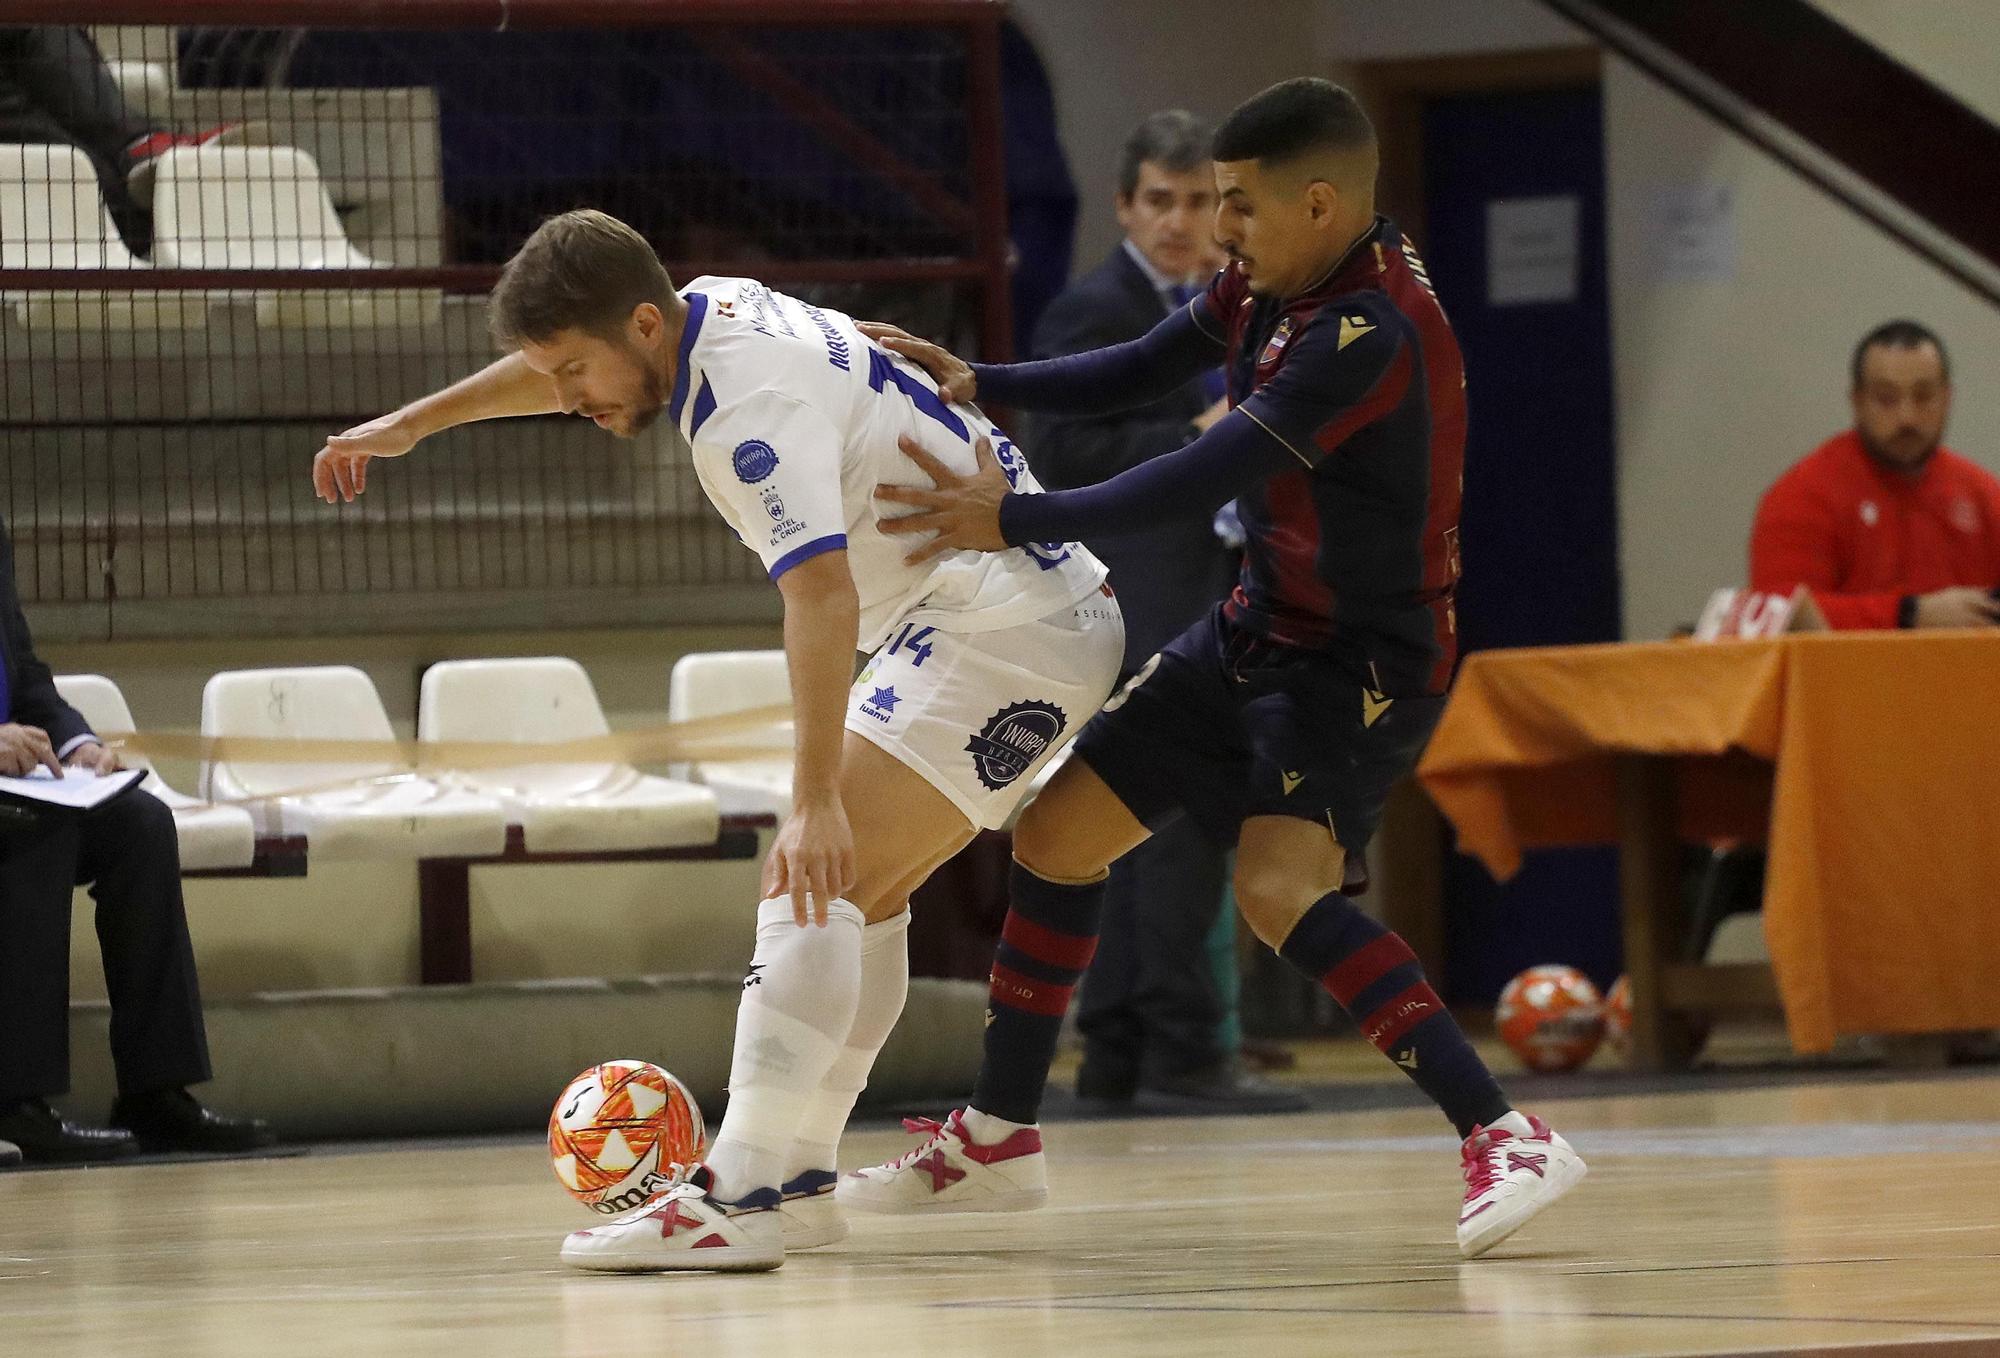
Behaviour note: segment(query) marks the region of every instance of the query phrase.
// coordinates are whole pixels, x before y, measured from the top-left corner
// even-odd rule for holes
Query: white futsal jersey
[[[974,440],[987,436],[1016,491],[1040,491],[1021,454],[974,405],[944,403],[926,373],[866,340],[849,317],[770,290],[752,279],[703,276],[681,291],[689,306],[669,412],[693,450],[693,463],[708,498],[775,579],[793,566],[829,550],[844,548],[861,603],[859,649],[875,651],[899,623],[917,623],[956,633],[997,631],[1042,619],[1099,591],[1106,569],[1077,543],[1036,544],[995,553],[950,552],[913,567],[903,557],[923,540],[883,533],[875,490],[878,484],[929,486],[928,478],[898,449],[899,436],[911,434],[945,465],[969,474],[976,466]]]

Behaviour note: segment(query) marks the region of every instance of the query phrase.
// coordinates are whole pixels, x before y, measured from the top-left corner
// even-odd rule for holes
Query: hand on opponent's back
[[[892,352],[904,356],[925,370],[935,381],[939,395],[948,403],[970,403],[975,399],[976,379],[970,366],[941,346],[914,336],[894,325],[877,322],[858,322],[857,327],[864,336]]]
[[[977,470],[968,476],[953,472],[908,434],[899,439],[899,448],[929,476],[935,488],[879,484],[874,495],[879,502],[910,507],[916,512],[881,520],[882,531],[904,535],[930,532],[936,536],[904,558],[908,564],[917,564],[951,550],[1001,551],[1008,547],[1000,526],[1000,505],[1011,489],[989,439],[982,437],[976,443]]]

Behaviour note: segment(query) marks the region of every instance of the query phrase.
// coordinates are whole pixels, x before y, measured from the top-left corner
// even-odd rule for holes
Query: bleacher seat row
[[[176,148],[159,157],[153,194],[155,240],[151,264],[131,254],[104,203],[95,170],[83,151],[68,145],[0,145],[0,267],[19,269],[306,269],[363,270],[383,267],[350,243],[314,159],[296,147],[208,146]],[[6,297],[19,323],[30,328],[191,329],[207,324],[207,307],[251,298],[260,325],[285,328],[394,327],[433,323],[441,313],[442,295],[437,289],[278,289],[216,292],[95,290],[15,292]]]
[[[313,859],[481,857],[500,854],[514,825],[529,853],[603,853],[696,846],[715,842],[720,827],[719,795],[734,814],[783,813],[790,805],[789,735],[773,736],[773,757],[767,764],[695,766],[682,778],[657,777],[617,762],[541,763],[446,772],[423,772],[397,758],[354,763],[306,763],[216,759],[200,766],[200,801],[168,786],[142,755],[128,761],[149,771],[144,787],[174,809],[185,870],[202,871],[248,867],[260,838],[303,838]],[[418,741],[433,744],[467,740],[548,744],[604,736],[610,729],[589,677],[574,660],[548,657],[447,662],[428,669],[419,694]],[[356,667],[334,666],[223,672],[203,689],[202,736],[394,741],[393,727],[371,679]],[[107,739],[137,730],[120,688],[104,675],[64,675],[56,680],[60,692]],[[749,669],[776,669],[776,689],[731,684],[730,705],[682,692],[680,667],[670,694],[670,714],[706,715],[787,701],[782,651],[744,659]],[[695,665],[691,673],[729,674],[732,668]]]

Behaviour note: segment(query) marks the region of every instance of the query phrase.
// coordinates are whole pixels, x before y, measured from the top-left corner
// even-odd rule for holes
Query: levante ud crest
[[[1294,323],[1290,315],[1282,318],[1273,334],[1259,355],[1258,362],[1259,366],[1268,364],[1277,358],[1293,335]]]

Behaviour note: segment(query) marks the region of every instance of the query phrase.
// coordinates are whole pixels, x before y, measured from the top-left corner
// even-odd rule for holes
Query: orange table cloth
[[[1632,644],[1487,652],[1469,657],[1417,776],[1458,833],[1460,846],[1503,879],[1518,870],[1525,848],[1616,842],[1615,761],[1624,754],[1679,756],[1713,775],[1734,751],[1772,762],[1764,928],[1793,1046],[1803,1052],[1825,1051],[1840,1034],[2000,1028],[2000,633],[1814,633],[1758,642]],[[1684,831],[1705,838],[1740,828],[1747,807],[1726,805],[1741,779],[1680,780]]]

